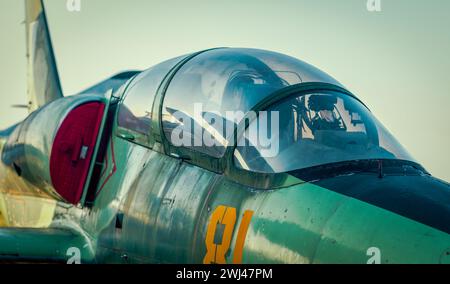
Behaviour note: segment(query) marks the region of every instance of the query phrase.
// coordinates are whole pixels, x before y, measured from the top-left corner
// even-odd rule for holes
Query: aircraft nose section
[[[334,177],[321,179],[312,183],[321,187],[362,201],[384,209],[434,228],[450,234],[450,185],[440,180],[423,173],[407,174],[397,174],[399,173],[381,175],[373,173],[353,173]]]
[[[433,177],[421,170],[412,170],[406,171],[404,167],[392,167],[384,172],[374,171],[350,171],[333,176],[322,176],[316,177],[312,183],[321,187],[376,206],[450,234],[450,184]]]

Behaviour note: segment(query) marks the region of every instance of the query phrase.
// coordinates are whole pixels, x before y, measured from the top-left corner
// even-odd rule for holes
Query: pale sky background
[[[149,0],[81,0],[81,12],[69,12],[66,8],[66,0],[46,0],[47,13],[63,89],[66,95],[75,93],[125,69],[145,69],[166,59],[190,52],[218,46],[251,47],[276,51],[296,57],[320,68],[336,78],[360,98],[418,161],[437,177],[450,181],[450,0],[381,0],[382,12],[372,14],[366,10],[366,0]],[[26,117],[26,111],[13,109],[9,105],[26,103],[26,70],[24,16],[23,0],[0,0],[0,36],[2,40],[0,48],[0,130]]]

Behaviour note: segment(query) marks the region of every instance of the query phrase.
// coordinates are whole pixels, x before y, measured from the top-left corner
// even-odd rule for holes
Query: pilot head
[[[321,130],[337,130],[341,129],[340,122],[335,113],[335,107],[337,102],[337,98],[332,96],[324,95],[311,95],[308,104],[310,111],[315,112],[311,122],[314,131]]]

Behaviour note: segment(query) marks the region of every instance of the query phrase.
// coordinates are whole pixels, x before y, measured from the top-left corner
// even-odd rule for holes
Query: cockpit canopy
[[[146,142],[153,131],[159,131],[158,136],[166,139],[171,146],[185,149],[212,158],[222,158],[229,146],[237,146],[234,153],[234,162],[237,167],[248,171],[268,173],[286,172],[318,165],[352,160],[375,159],[393,159],[414,160],[373,116],[364,105],[349,93],[323,90],[296,93],[287,98],[277,98],[275,94],[304,83],[324,83],[340,87],[339,83],[327,74],[300,60],[281,54],[262,50],[222,48],[176,58],[162,63],[138,75],[129,84],[119,111],[118,126],[131,131],[143,139],[133,139],[135,143]],[[151,129],[155,123],[152,114],[160,102],[155,99],[157,92],[162,93],[163,99],[160,116],[162,129]],[[268,99],[274,103],[250,117],[254,108]],[[241,127],[244,118],[249,122],[241,137],[234,137],[236,128]],[[168,77],[169,72],[175,75]]]

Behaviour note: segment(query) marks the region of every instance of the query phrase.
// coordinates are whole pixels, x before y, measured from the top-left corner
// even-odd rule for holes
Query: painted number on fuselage
[[[213,213],[212,212],[210,223],[209,223],[205,239],[207,251],[203,261],[204,264],[226,264],[226,255],[230,247],[236,221],[236,208],[221,205],[217,207]],[[233,264],[240,264],[242,261],[242,257],[245,240],[250,222],[253,215],[253,211],[248,210],[244,212],[237,236],[233,256]],[[215,238],[219,224],[222,228],[222,237],[220,242],[216,242]]]

